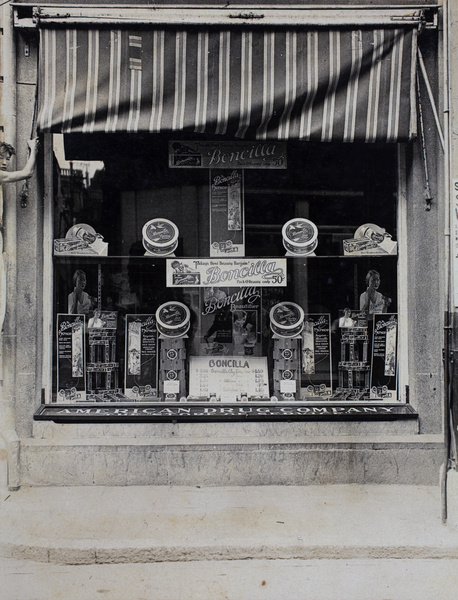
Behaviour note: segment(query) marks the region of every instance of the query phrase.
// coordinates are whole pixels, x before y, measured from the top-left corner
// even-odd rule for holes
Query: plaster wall
[[[419,137],[413,144],[406,146],[406,171],[407,197],[406,201],[408,236],[407,240],[408,262],[407,293],[409,328],[409,394],[411,403],[420,415],[420,433],[438,433],[442,430],[443,376],[442,351],[443,343],[443,315],[446,305],[445,272],[442,267],[445,263],[445,238],[444,233],[446,208],[443,198],[443,184],[444,154],[440,146],[431,106],[423,82],[421,82],[421,100],[429,180],[432,198],[429,210],[426,199],[425,158],[422,152],[420,132]],[[439,83],[442,70],[439,66],[435,48],[437,44],[436,34],[426,32],[421,47],[430,81],[436,97],[436,105],[440,107],[442,100]]]

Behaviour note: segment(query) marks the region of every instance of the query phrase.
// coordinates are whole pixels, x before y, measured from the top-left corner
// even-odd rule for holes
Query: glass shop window
[[[221,401],[298,402],[368,401],[391,402],[398,400],[398,281],[396,145],[351,144],[229,140],[190,136],[74,134],[54,137],[53,376],[52,403]]]

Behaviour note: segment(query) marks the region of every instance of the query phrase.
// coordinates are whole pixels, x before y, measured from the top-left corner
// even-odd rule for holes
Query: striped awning
[[[43,28],[40,33],[39,92],[38,130],[58,132],[192,132],[241,138],[328,141],[398,142],[410,140],[416,132],[415,85],[416,27],[378,28],[318,28],[314,30],[299,28],[179,28],[144,29]]]

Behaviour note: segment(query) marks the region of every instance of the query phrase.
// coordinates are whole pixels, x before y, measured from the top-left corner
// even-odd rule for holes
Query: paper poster
[[[125,388],[125,394],[129,399],[138,400],[149,399],[157,397],[157,370],[158,350],[156,320],[154,315],[148,314],[144,315],[126,315]]]
[[[263,357],[240,357],[228,355],[221,357],[190,357],[190,374],[189,379],[190,395],[197,397],[214,397],[222,402],[232,402],[245,396],[269,397],[267,358]]]
[[[251,259],[247,258],[233,259],[176,259],[167,259],[167,266],[166,283],[167,287],[204,287],[211,288],[217,286],[230,286],[286,287],[287,281],[287,259],[283,258]]]
[[[210,171],[210,257],[232,256],[243,257],[245,253],[245,235],[243,185],[243,170],[234,169],[230,171],[226,170],[214,172]]]
[[[397,396],[397,341],[398,319],[397,314],[382,313],[373,315],[373,336],[371,370],[370,397],[373,399],[378,398],[390,400],[396,400]]]
[[[303,394],[307,397],[318,397],[329,398],[332,394],[332,374],[331,351],[331,320],[329,314],[307,314],[304,319],[304,327],[301,336],[301,386]]]
[[[85,374],[86,370],[85,347],[85,315],[57,314],[57,402],[84,402],[86,399],[86,393]]]
[[[224,288],[214,287],[201,290],[201,306],[200,310],[201,322],[199,355],[207,356],[212,355],[257,356],[262,355],[261,330],[262,324],[261,291],[258,287],[240,288]]]

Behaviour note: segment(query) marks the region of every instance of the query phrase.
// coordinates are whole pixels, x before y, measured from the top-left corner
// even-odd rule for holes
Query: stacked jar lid
[[[167,256],[173,254],[178,244],[178,239],[179,231],[177,226],[169,220],[164,218],[155,218],[144,224],[142,231],[142,238],[143,246],[149,254],[156,256]]]
[[[281,302],[273,306],[270,312],[270,326],[272,331],[278,336],[284,338],[291,338],[299,335],[303,331],[304,311],[300,306],[292,302]]]
[[[282,230],[283,244],[288,253],[299,256],[307,256],[314,252],[318,244],[318,230],[315,224],[307,219],[303,218],[294,218],[284,224]]]
[[[160,334],[170,338],[178,338],[186,335],[190,327],[190,310],[185,304],[175,301],[170,301],[163,304],[157,309],[156,314],[157,328]]]

